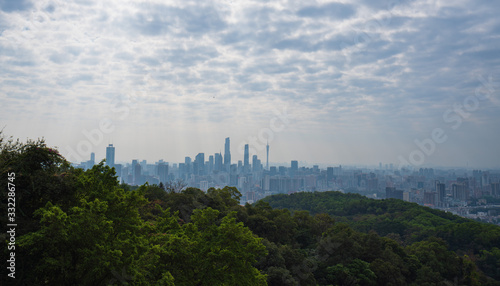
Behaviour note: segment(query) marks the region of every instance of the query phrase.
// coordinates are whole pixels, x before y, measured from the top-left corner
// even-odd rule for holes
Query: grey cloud
[[[143,35],[152,36],[157,36],[169,33],[174,29],[180,29],[185,31],[185,33],[196,34],[202,34],[214,31],[219,31],[227,25],[221,18],[213,6],[207,5],[192,5],[182,8],[164,5],[151,5],[143,7],[143,11],[139,12],[131,17],[125,19],[126,26],[129,27]],[[183,33],[176,36],[183,36]]]
[[[169,62],[179,67],[186,67],[191,66],[204,61],[217,57],[219,54],[214,48],[210,47],[195,47],[190,49],[168,49],[160,51],[158,54],[159,59],[164,61]]]
[[[257,92],[265,91],[271,88],[271,84],[268,82],[252,82],[244,85],[244,88],[252,91]]]
[[[58,80],[57,83],[58,84],[64,87],[70,87],[79,82],[91,82],[94,78],[95,77],[91,74],[78,74],[80,75],[75,75],[75,76],[63,78]]]
[[[489,64],[500,64],[500,57],[499,59],[500,52],[500,48],[497,48],[493,49],[484,49],[476,51],[464,53],[463,57],[470,57],[471,61],[489,62]],[[496,45],[500,45],[500,41],[499,40],[496,44]]]
[[[95,57],[85,57],[87,58],[82,58],[80,61],[81,64],[86,65],[98,65],[103,61],[99,58]]]
[[[149,66],[156,66],[161,65],[160,61],[157,58],[153,57],[142,57],[138,60],[143,64],[145,64]]]
[[[221,83],[228,83],[230,74],[229,76],[227,73],[215,71],[207,70],[201,72],[201,78],[205,79],[208,83],[218,84]]]
[[[182,16],[183,21],[186,28],[187,32],[198,34],[199,33],[204,33],[212,31],[217,31],[223,29],[227,24],[220,18],[218,13],[211,7],[209,7],[204,10],[193,9],[191,10],[185,10]]]
[[[83,48],[76,46],[67,46],[63,49],[67,52],[75,56],[78,56],[83,50]]]
[[[417,2],[417,0],[395,0],[383,1],[363,0],[358,0],[357,2],[361,5],[366,6],[371,8],[375,11],[384,10],[391,10],[395,7],[407,5]]]
[[[32,7],[32,3],[28,0],[0,0],[0,9],[6,12],[10,12],[27,10]]]
[[[49,13],[53,13],[56,9],[54,5],[53,4],[49,4],[44,10]]]
[[[306,52],[317,50],[314,44],[309,41],[311,40],[297,39],[286,39],[278,42],[273,45],[273,48],[284,50],[286,49],[295,50]]]
[[[35,66],[36,64],[37,63],[33,60],[25,59],[21,59],[17,60],[9,60],[5,62],[5,64],[10,65],[16,66],[25,67]]]
[[[352,6],[336,2],[332,2],[321,6],[308,6],[301,9],[296,14],[302,17],[328,17],[338,19],[344,19],[349,18],[354,15],[356,9]]]
[[[49,56],[49,60],[57,64],[67,64],[72,61],[72,56],[66,53],[61,53],[55,52]]]
[[[170,25],[176,24],[171,20],[166,20],[161,17],[157,13],[156,15],[138,14],[133,18],[129,20],[131,27],[140,32],[140,34],[151,36],[156,36],[160,35],[168,31]]]
[[[114,58],[120,60],[130,61],[134,59],[134,55],[130,53],[126,52],[118,52],[113,55]]]
[[[265,62],[267,63],[260,64],[256,64],[256,65],[245,70],[245,72],[252,74],[256,73],[273,74],[280,74],[294,72],[299,70],[296,67],[292,66],[283,65],[276,63],[271,63]]]

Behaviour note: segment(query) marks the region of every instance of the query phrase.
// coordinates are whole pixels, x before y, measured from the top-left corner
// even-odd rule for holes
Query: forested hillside
[[[483,272],[500,281],[500,227],[467,219],[442,211],[395,199],[375,200],[357,194],[334,192],[324,192],[320,193],[297,193],[289,195],[279,195],[269,196],[264,199],[271,207],[296,211],[308,211],[312,214],[328,213],[338,222],[344,222],[357,231],[364,233],[376,232],[380,236],[392,238],[401,245],[411,247],[415,244],[430,240],[438,240],[444,242],[447,248],[463,257],[468,256]]]
[[[233,187],[203,191],[192,187],[178,192],[155,185],[135,187],[119,184],[113,170],[101,163],[86,171],[74,168],[55,150],[47,147],[43,141],[18,142],[1,138],[0,147],[1,225],[7,225],[8,197],[15,197],[15,248],[10,250],[11,237],[5,232],[1,233],[2,285],[495,285],[499,285],[499,228],[468,221],[451,215],[396,201],[371,201],[359,196],[344,195],[337,193],[309,193],[270,197],[253,205],[239,206],[240,191]],[[11,273],[5,260],[15,252],[15,278],[7,276]]]

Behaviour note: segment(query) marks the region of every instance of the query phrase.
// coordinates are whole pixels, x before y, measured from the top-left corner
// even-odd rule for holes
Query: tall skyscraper
[[[169,168],[168,163],[163,162],[159,162],[156,167],[157,172],[156,174],[158,177],[160,182],[165,183],[168,179],[168,170]]]
[[[245,172],[249,172],[250,171],[249,154],[249,145],[247,144],[245,144],[244,149],[244,163],[243,167]]]
[[[204,153],[197,153],[199,154],[195,157],[195,161],[193,165],[193,172],[197,175],[204,175],[205,173],[204,166],[205,162],[204,157]]]
[[[466,187],[465,183],[461,182],[463,183],[456,183],[452,184],[452,197],[460,201],[467,201],[469,198],[469,193],[467,188]]]
[[[266,170],[269,170],[269,145],[267,141],[266,150],[267,155],[266,162]]]
[[[270,166],[269,172],[270,170],[270,176],[274,176],[278,174],[277,167],[275,166],[271,167]]]
[[[224,164],[226,171],[230,172],[229,171],[231,163],[230,145],[230,139],[229,137],[225,139],[225,145],[224,160]]]
[[[242,160],[238,160],[237,168],[237,172],[240,173],[241,173],[245,170],[243,170],[243,165]]]
[[[133,161],[132,159],[131,171],[132,169],[132,184],[135,185],[139,185],[141,178],[141,167],[138,161],[139,160],[134,159]]]
[[[334,174],[333,167],[327,167],[327,171],[326,173],[327,177],[327,181],[331,181],[334,177]]]
[[[440,183],[440,181],[436,180],[435,183],[435,191],[437,194],[437,201],[438,203],[442,203],[445,201],[446,193],[445,189],[445,185],[444,183]]]
[[[496,182],[498,183],[491,183],[491,195],[495,197],[499,197],[500,195],[500,183]]]
[[[115,161],[115,147],[113,147],[113,144],[109,144],[108,148],[107,146],[106,149],[106,162],[107,166],[112,167],[114,167]]]
[[[252,171],[255,172],[259,172],[260,170],[260,159],[259,161],[257,155],[253,155],[252,158]]]
[[[86,162],[86,167],[87,169],[91,169],[95,164],[95,154],[96,153],[92,152],[90,158],[90,160]]]
[[[221,171],[223,170],[222,165],[223,167],[222,160],[223,162],[221,153],[216,153],[215,155],[215,159],[214,170],[217,171]]]
[[[190,174],[192,170],[191,163],[191,158],[189,157],[185,157],[185,170],[186,174]]]
[[[214,157],[215,156],[211,155],[210,154],[206,170],[209,174],[210,173],[214,170]]]
[[[291,177],[295,176],[296,172],[297,174],[298,168],[298,161],[294,160],[292,160],[291,163],[290,175]]]
[[[142,179],[142,169],[140,164],[138,163],[135,165],[133,179],[134,177],[134,183],[135,185],[139,185],[143,184]]]

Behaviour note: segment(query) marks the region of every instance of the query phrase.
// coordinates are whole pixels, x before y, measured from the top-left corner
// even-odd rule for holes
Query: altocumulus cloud
[[[45,135],[49,143],[62,147],[84,139],[81,132],[95,127],[101,118],[111,118],[117,127],[111,136],[117,145],[122,145],[123,154],[137,153],[136,144],[128,144],[131,133],[146,136],[149,142],[165,142],[174,137],[178,144],[167,150],[155,143],[137,156],[153,160],[164,154],[172,161],[181,161],[184,156],[199,152],[214,153],[222,146],[206,144],[203,150],[191,142],[210,137],[210,142],[217,142],[228,136],[235,142],[241,142],[265,127],[278,110],[286,106],[287,112],[294,115],[294,122],[274,138],[284,154],[294,154],[295,159],[319,162],[361,163],[351,158],[366,158],[366,163],[391,162],[414,149],[413,139],[426,138],[435,127],[443,128],[450,137],[425,163],[447,165],[472,164],[497,167],[500,155],[494,143],[500,139],[498,94],[481,103],[457,130],[450,129],[450,124],[443,120],[443,113],[473,94],[480,83],[477,76],[492,77],[492,85],[499,81],[500,22],[495,12],[500,10],[500,3],[483,1],[457,1],[449,2],[410,0],[392,1],[259,1],[255,0],[169,1],[18,1],[0,0],[0,118],[8,133],[23,138]],[[451,150],[462,150],[465,155],[471,148],[485,150],[472,157],[458,158]],[[118,101],[121,107],[129,105],[128,112],[117,112],[112,103]],[[93,147],[103,157],[104,141]],[[286,143],[285,139],[301,140],[300,144]],[[275,160],[287,161],[293,158],[283,157]],[[487,136],[489,140],[473,140]]]

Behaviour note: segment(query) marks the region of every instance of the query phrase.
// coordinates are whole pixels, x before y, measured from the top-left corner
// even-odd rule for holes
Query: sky
[[[265,144],[270,143],[270,162],[289,162],[297,159],[301,164],[366,165],[390,164],[413,167],[452,166],[476,168],[499,168],[500,161],[500,1],[353,0],[349,1],[248,0],[176,1],[0,0],[0,127],[4,135],[24,140],[42,138],[72,162],[86,161],[94,151],[97,161],[105,157],[105,147],[112,142],[116,148],[116,161],[147,160],[152,163],[161,159],[174,164],[203,151],[205,157],[224,150],[224,139],[230,136],[232,161],[243,160],[243,145],[250,144],[250,153],[265,161]]]

